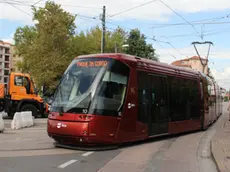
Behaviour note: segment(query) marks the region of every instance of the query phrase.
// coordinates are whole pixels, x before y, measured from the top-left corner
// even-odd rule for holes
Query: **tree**
[[[23,57],[23,61],[20,65],[23,71],[30,73],[36,81],[39,86],[43,84],[47,84],[49,86],[55,86],[54,82],[57,82],[57,78],[62,74],[72,59],[67,54],[69,42],[74,35],[76,26],[74,25],[75,17],[62,9],[61,7],[53,2],[47,2],[44,8],[32,8],[33,12],[33,20],[38,23],[31,27],[27,26],[22,28],[18,28],[14,36],[16,47],[19,55]]]
[[[144,34],[141,34],[139,30],[138,29],[134,29],[132,30],[131,30],[128,36],[127,42],[125,43],[129,45],[129,47],[127,47],[126,52],[128,54],[134,55],[145,58],[150,59],[157,61],[158,61],[158,59],[155,53],[155,49],[153,48],[151,44],[147,44],[146,42],[146,38]]]
[[[106,45],[105,52],[111,53],[114,52],[122,52],[122,44],[123,46],[126,42],[127,32],[125,32],[122,28],[118,27],[117,29],[112,32],[111,31],[107,31],[106,36]]]
[[[84,54],[89,54],[100,53],[101,51],[101,33],[102,33],[101,29],[97,26],[96,26],[85,32],[79,32],[81,33],[75,35],[69,42],[69,48],[68,52],[71,53],[68,55],[72,57]],[[116,48],[117,48],[118,51],[121,50],[122,45],[125,43],[126,37],[126,32],[122,29],[118,27],[118,28],[113,31],[114,32],[108,31],[107,31],[105,35],[106,41],[105,52],[108,53],[114,53]]]
[[[37,23],[33,26],[18,27],[14,36],[16,51],[19,56],[23,57],[23,61],[18,65],[22,71],[31,74],[35,81],[37,86],[41,86],[45,84],[47,88],[55,89],[56,86],[67,67],[73,59],[77,56],[85,54],[101,53],[101,36],[102,32],[100,27],[96,26],[85,32],[76,33],[75,16],[63,10],[60,5],[53,3],[55,2],[47,1],[44,8],[38,8],[32,7],[33,15],[33,20]],[[113,31],[106,31],[105,38],[106,42],[105,51],[107,53],[122,52],[122,45],[126,44],[130,45],[126,53],[135,55],[146,58],[157,60],[154,50],[151,45],[146,43],[144,35],[141,35],[139,30],[132,30],[129,34],[119,27]]]

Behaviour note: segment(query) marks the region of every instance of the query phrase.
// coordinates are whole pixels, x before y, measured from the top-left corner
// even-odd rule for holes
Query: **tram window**
[[[102,115],[113,116],[117,116],[118,114],[122,109],[126,93],[127,86],[128,82],[129,72],[130,70],[128,66],[124,64],[119,61],[114,61],[110,69],[107,70],[101,82],[98,86],[96,93],[95,98],[92,104],[92,108],[94,109],[94,113]]]
[[[180,93],[181,95],[180,91],[181,93],[180,86],[180,79],[175,77],[172,77],[169,81],[171,87],[170,88],[170,116],[172,121],[177,121],[184,120],[185,115],[181,112],[181,100]]]
[[[188,120],[192,118],[199,118],[200,114],[199,113],[199,90],[197,86],[197,81],[193,81],[180,78],[172,77],[170,80],[170,116],[172,121],[179,121]]]
[[[197,85],[197,81],[191,81],[189,98],[190,98],[191,104],[191,118],[196,119],[200,117],[199,108],[200,107],[199,102],[200,104],[199,97],[199,90]]]
[[[151,100],[152,100],[152,104],[155,104],[155,93],[153,89],[151,95],[152,95]]]
[[[145,123],[147,123],[148,119],[148,111],[149,99],[148,94],[149,96],[148,87],[148,74],[147,74],[143,72],[139,72],[138,75],[138,107],[139,105],[138,112],[138,121]]]
[[[204,97],[203,92],[203,84],[204,83],[200,82],[200,89],[201,95],[201,99],[202,101]]]
[[[181,113],[184,114],[184,117],[183,117],[185,120],[190,119],[191,114],[190,109],[191,102],[189,98],[189,81],[188,81],[185,79],[181,79],[180,82],[180,92],[181,90],[180,94],[181,108]]]

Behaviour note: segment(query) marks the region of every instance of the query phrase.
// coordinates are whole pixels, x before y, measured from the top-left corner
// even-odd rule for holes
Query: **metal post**
[[[117,43],[115,41],[115,53],[117,53]]]
[[[101,53],[104,53],[105,47],[105,30],[106,32],[105,27],[105,20],[106,8],[107,7],[103,6],[103,10],[102,19],[101,18],[102,22],[102,36],[101,40],[102,38],[101,43]]]
[[[209,41],[204,41],[206,42],[192,42],[193,45],[199,58],[201,63],[203,67],[203,73],[205,73],[205,68],[208,64],[208,59],[211,45],[213,45],[213,43]],[[204,63],[196,47],[196,44],[209,44],[209,46],[207,54],[207,60],[206,58]],[[208,75],[208,74],[209,73],[205,74]]]

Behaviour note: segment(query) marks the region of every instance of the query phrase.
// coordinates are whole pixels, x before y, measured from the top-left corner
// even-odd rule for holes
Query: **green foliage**
[[[38,85],[40,86],[45,83],[50,86],[54,86],[56,82],[56,78],[63,73],[66,67],[72,59],[68,56],[66,54],[68,47],[69,40],[74,36],[75,24],[74,25],[75,17],[61,9],[61,7],[53,2],[47,2],[44,8],[33,8],[33,13],[34,15],[33,20],[37,22],[33,27],[26,26],[23,28],[18,28],[14,36],[15,40],[15,44],[17,49],[18,54],[23,57],[23,62],[18,65],[22,70],[24,72],[30,73],[35,79]]]
[[[156,57],[155,50],[152,46],[151,44],[147,44],[146,42],[146,38],[142,33],[141,35],[140,30],[136,29],[132,29],[134,30],[131,30],[128,37],[127,41],[126,43],[130,46],[126,49],[126,53],[129,54],[134,55],[145,58],[150,59],[157,61],[158,61],[158,58]]]
[[[75,16],[63,10],[60,5],[50,1],[47,1],[44,8],[32,8],[33,12],[33,19],[36,24],[32,26],[19,27],[16,31],[14,36],[16,51],[19,56],[23,57],[23,61],[18,63],[18,67],[24,72],[32,75],[39,89],[44,83],[51,91],[55,88],[63,73],[71,61],[77,56],[85,54],[101,53],[101,30],[99,27],[95,27],[85,32],[80,32],[76,33]],[[106,31],[105,40],[106,44],[105,49],[106,53],[122,52],[156,60],[155,51],[150,44],[146,43],[144,35],[141,35],[139,30],[133,30],[129,33],[125,32],[122,28],[118,27],[115,31]],[[126,50],[121,46],[125,44],[130,44],[129,48]]]

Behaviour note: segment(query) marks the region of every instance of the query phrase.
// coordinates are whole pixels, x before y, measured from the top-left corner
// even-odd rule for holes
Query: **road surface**
[[[7,130],[4,134],[0,134],[0,162],[1,172],[56,172],[60,171],[67,172],[98,172],[121,172],[123,171],[138,172],[217,172],[216,167],[212,159],[210,151],[210,141],[218,128],[222,127],[227,118],[227,114],[226,109],[227,105],[225,102],[223,109],[224,109],[224,113],[215,124],[205,131],[201,131],[175,136],[160,138],[145,142],[123,146],[118,149],[105,151],[83,151],[55,148],[53,145],[53,141],[46,135],[46,126],[25,129],[17,131]]]

